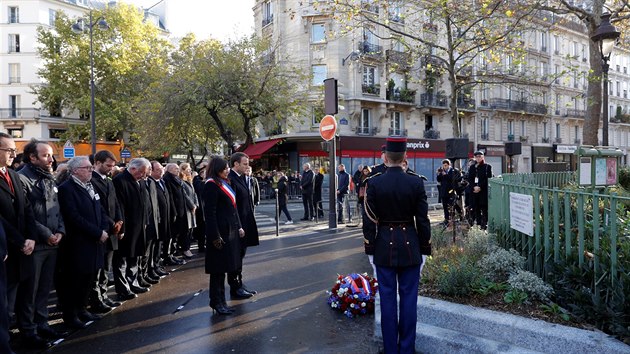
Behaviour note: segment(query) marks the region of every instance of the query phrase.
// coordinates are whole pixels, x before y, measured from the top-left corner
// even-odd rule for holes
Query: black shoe
[[[109,306],[102,302],[98,302],[90,306],[90,311],[93,313],[99,314],[103,314],[111,311],[112,309],[113,308]]]
[[[150,289],[146,287],[142,287],[130,286],[130,290],[135,294],[139,294],[148,292]]]
[[[89,311],[85,311],[78,314],[78,318],[82,321],[86,322],[99,320],[100,318],[101,320],[102,316],[88,312]]]
[[[253,295],[257,294],[257,291],[253,290],[251,290],[248,288],[243,284],[241,284],[241,289],[242,289],[249,293]]]
[[[137,297],[137,294],[136,294],[132,292],[131,293],[123,294],[118,294],[117,296],[117,300],[120,301],[125,301],[133,299]]]
[[[155,269],[155,273],[160,277],[164,277],[170,274],[170,273],[163,269],[159,267]]]
[[[73,329],[83,329],[87,327],[87,324],[83,322],[76,317],[72,317],[74,318],[64,318],[63,320],[66,327]]]
[[[235,313],[235,308],[228,306],[226,302],[223,302],[222,304],[224,308],[233,313],[234,311]]]
[[[50,342],[36,334],[26,336],[22,336],[22,341],[24,346],[29,349],[44,350],[50,348],[51,344]]]
[[[37,334],[42,337],[44,338],[53,340],[66,337],[68,334],[68,332],[64,332],[58,331],[53,329],[47,325],[46,326],[38,327],[37,330]]]
[[[304,217],[306,218],[302,218],[299,220],[304,221],[308,221],[311,219]]]
[[[212,311],[221,315],[229,315],[233,313],[234,312],[229,310],[222,304],[214,305],[214,307],[211,303],[209,306],[214,310]]]
[[[344,224],[346,223],[342,220],[338,221],[338,224]]]
[[[159,283],[159,279],[157,279],[154,277],[148,275],[144,277],[144,281],[149,284],[152,285],[158,284]]]
[[[138,282],[139,286],[143,288],[150,288],[152,284],[146,281],[145,278],[143,278],[139,277]]]
[[[254,295],[253,294],[247,291],[242,288],[240,288],[235,291],[231,291],[230,293],[232,298],[239,299],[245,299],[250,298]]]
[[[182,259],[175,256],[171,256],[170,259],[170,261],[176,265],[183,265],[187,263]]]
[[[121,305],[121,302],[115,301],[111,299],[107,298],[106,297],[103,301],[104,304],[108,306],[113,308],[117,307]]]

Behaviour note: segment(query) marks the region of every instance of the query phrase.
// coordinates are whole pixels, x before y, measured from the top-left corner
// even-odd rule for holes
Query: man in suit
[[[310,162],[303,165],[303,170],[302,177],[300,183],[300,187],[302,194],[302,198],[304,210],[304,217],[300,220],[306,221],[310,220],[314,218],[313,191],[314,183],[314,174],[311,168]]]
[[[34,276],[34,268],[31,254],[34,249],[36,236],[33,221],[35,219],[30,204],[19,176],[16,172],[10,169],[17,152],[15,143],[12,137],[6,133],[0,132],[0,214],[4,229],[7,234],[8,248],[8,258],[6,263],[7,277],[7,294],[9,314],[13,308],[20,308],[21,304],[16,304],[16,300],[21,301],[25,299],[16,299],[17,291],[20,286],[26,286],[30,278]],[[47,341],[37,335],[34,328],[26,328],[22,334],[25,344],[33,349],[45,349],[49,346]],[[22,323],[28,324],[23,315],[17,312],[18,326]]]
[[[0,224],[0,352],[10,354],[14,354],[10,347],[9,342],[10,341],[9,330],[8,309],[6,297],[7,291],[7,281],[5,263],[7,256],[7,236],[1,222]]]
[[[106,248],[104,258],[104,267],[98,270],[96,278],[90,296],[91,311],[97,313],[105,313],[109,311],[114,307],[121,306],[120,302],[110,299],[107,294],[108,274],[112,268],[112,263],[114,251],[118,250],[118,242],[123,223],[121,210],[118,203],[114,185],[109,176],[117,162],[114,154],[106,150],[101,150],[96,153],[94,157],[94,170],[92,174],[91,182],[94,189],[99,196],[102,209],[106,211],[109,235],[110,237],[105,244]]]
[[[488,212],[488,179],[493,177],[492,166],[486,163],[485,162],[485,154],[481,151],[474,152],[474,157],[476,161],[476,165],[469,167],[468,179],[469,185],[472,185],[472,196],[474,208],[475,221],[483,231],[487,228]]]
[[[155,284],[159,283],[160,276],[155,273],[154,252],[156,251],[154,245],[158,242],[159,236],[160,213],[157,198],[157,193],[158,193],[156,184],[151,181],[147,174],[143,181],[146,189],[148,217],[148,224],[146,230],[146,248],[145,253],[140,262],[140,276],[143,281],[149,284]],[[149,175],[151,172],[153,167],[149,167]]]
[[[415,345],[417,314],[417,300],[420,268],[426,255],[430,255],[431,248],[430,241],[431,234],[427,200],[423,179],[418,175],[405,172],[403,168],[406,152],[406,138],[392,137],[387,139],[385,161],[387,168],[384,173],[370,178],[366,190],[363,226],[365,252],[375,266],[378,279],[381,311],[381,327],[385,353],[413,353]],[[401,298],[398,305],[397,294]]]
[[[348,194],[349,188],[350,179],[350,175],[346,172],[344,164],[339,164],[337,177],[338,179],[338,186],[336,192],[337,197],[338,213],[338,223],[342,224],[344,223],[343,216],[343,209],[345,196]],[[348,214],[350,215],[350,210],[348,210]]]
[[[64,334],[56,331],[48,326],[48,299],[53,286],[53,281],[57,260],[58,246],[66,232],[60,209],[57,186],[52,171],[53,151],[50,145],[44,142],[33,139],[25,145],[23,154],[24,164],[19,174],[35,217],[34,221],[36,242],[32,257],[34,273],[18,291],[21,307],[19,311],[24,315],[24,321],[29,325],[23,330],[28,334],[35,328],[38,335],[45,338],[52,339],[62,338]]]
[[[88,302],[89,293],[93,286],[97,271],[104,266],[105,243],[109,238],[107,231],[110,227],[105,210],[101,207],[100,196],[94,189],[91,183],[93,167],[87,156],[78,156],[71,159],[68,163],[68,167],[71,174],[70,178],[59,187],[59,198],[61,210],[67,229],[67,236],[61,246],[60,252],[64,257],[60,257],[62,280],[65,295],[62,302],[64,324],[69,327],[79,329],[87,327],[85,322],[97,320],[100,316],[92,314],[86,310]]]
[[[179,239],[180,232],[187,227],[186,203],[181,179],[179,177],[179,166],[174,163],[168,163],[165,167],[166,172],[163,178],[173,202],[174,221],[171,226],[171,233],[169,243],[164,245],[164,246],[168,255],[164,260],[165,265],[180,265],[186,262],[175,256],[176,246],[175,242]]]
[[[259,243],[259,238],[257,226],[254,213],[254,205],[250,190],[247,185],[245,177],[245,173],[249,165],[249,159],[247,155],[241,152],[237,152],[232,155],[229,164],[231,168],[229,173],[228,178],[235,193],[236,204],[240,222],[245,234],[241,239],[241,260],[243,259],[249,246],[257,246]],[[230,293],[233,298],[248,298],[253,296],[257,292],[249,289],[242,284],[242,268],[234,272],[228,273],[227,280],[230,287]]]
[[[250,191],[250,192],[252,199],[253,205],[255,206],[259,205],[260,201],[260,188],[258,182],[258,180],[253,176],[252,175],[252,169],[250,165],[245,172],[245,175],[246,183]]]
[[[453,220],[457,215],[450,215],[450,209],[452,208],[460,214],[460,217],[463,214],[457,202],[458,195],[456,190],[459,180],[461,180],[461,173],[451,166],[451,161],[445,158],[442,162],[442,167],[438,169],[436,179],[440,187],[440,194],[442,197],[442,203],[444,211],[444,220],[443,225],[446,227],[453,217]]]
[[[158,234],[158,240],[154,245],[153,259],[154,273],[160,277],[170,274],[161,267],[162,258],[165,259],[169,255],[165,250],[168,246],[170,239],[170,227],[174,220],[173,202],[165,183],[162,178],[164,174],[164,167],[157,161],[151,161],[152,168],[148,183],[155,184],[157,192],[157,202],[159,213],[159,217],[157,230]]]
[[[119,249],[114,253],[113,262],[113,271],[116,291],[120,300],[129,300],[149,290],[139,276],[139,258],[145,254],[147,217],[147,202],[146,189],[143,179],[149,171],[150,165],[149,160],[142,158],[134,158],[130,162],[126,170],[116,176],[113,180],[116,193],[123,215],[122,237],[119,241]]]

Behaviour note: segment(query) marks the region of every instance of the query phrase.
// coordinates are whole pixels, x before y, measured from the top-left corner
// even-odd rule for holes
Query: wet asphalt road
[[[330,290],[339,274],[370,271],[371,268],[363,251],[361,229],[345,227],[329,232],[325,222],[298,222],[290,226],[281,225],[281,236],[275,237],[272,205],[262,205],[257,210],[257,218],[261,234],[261,245],[249,248],[244,261],[244,279],[247,286],[260,292],[248,300],[231,300],[228,294],[228,304],[236,308],[236,314],[229,316],[214,315],[208,305],[208,277],[204,272],[203,254],[197,255],[185,265],[174,270],[149,292],[125,303],[85,329],[75,333],[48,351],[54,353],[378,353],[378,347],[373,341],[373,315],[350,319],[328,307],[326,290]],[[295,221],[301,217],[301,204],[289,204]]]

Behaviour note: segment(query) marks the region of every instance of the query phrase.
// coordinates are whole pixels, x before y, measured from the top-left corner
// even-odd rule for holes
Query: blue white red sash
[[[217,183],[213,178],[209,178],[206,180],[206,184],[208,182],[212,182],[216,184],[229,198],[233,205],[235,209],[236,207],[235,193],[233,190],[227,183]]]

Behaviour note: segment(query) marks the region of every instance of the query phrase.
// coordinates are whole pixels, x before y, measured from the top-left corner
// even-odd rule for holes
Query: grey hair
[[[68,161],[67,165],[70,172],[70,173],[74,173],[81,165],[84,161],[88,161],[89,163],[89,159],[88,156],[75,156]]]
[[[174,166],[179,168],[179,166],[175,163],[169,163],[165,165],[165,171],[170,172],[169,170]]]
[[[151,168],[151,164],[149,160],[145,158],[133,158],[129,163],[129,164],[128,168],[131,169],[138,170],[142,168],[143,167]]]
[[[303,165],[307,166],[308,170],[309,169],[311,168],[311,164],[310,163],[306,163]]]

